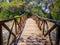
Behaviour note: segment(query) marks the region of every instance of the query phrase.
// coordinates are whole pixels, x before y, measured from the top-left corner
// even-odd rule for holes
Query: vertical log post
[[[49,32],[49,38],[51,45],[53,45],[51,37],[51,34]]]
[[[17,26],[16,19],[14,19],[15,21],[15,33],[17,36]]]
[[[44,36],[45,28],[45,20],[43,20],[43,34]]]
[[[21,19],[20,17],[19,26],[20,26],[19,28],[21,31]]]
[[[2,25],[0,23],[0,45],[3,45],[3,41],[2,32]]]
[[[56,45],[59,45],[60,37],[60,26],[58,26],[56,32]]]

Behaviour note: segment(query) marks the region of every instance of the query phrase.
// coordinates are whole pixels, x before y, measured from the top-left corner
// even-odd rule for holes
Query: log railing
[[[26,19],[27,19],[27,16],[23,14],[22,16],[14,18],[7,20],[0,21],[0,45],[3,45],[3,34],[2,34],[2,27],[4,27],[9,32],[9,35],[7,40],[7,45],[10,45],[10,39],[12,34],[14,36],[14,38],[17,38],[18,37],[18,33],[21,30],[21,28]],[[13,22],[13,23],[10,29],[9,26],[7,26],[5,23],[9,22],[9,21],[12,21],[10,23]],[[11,42],[12,43],[14,39]],[[13,29],[13,28],[15,28]],[[15,30],[13,31],[13,30]],[[14,31],[16,31],[14,32]]]
[[[8,20],[3,20],[3,21],[0,21],[0,45],[3,45],[3,34],[2,34],[2,25],[9,32],[9,35],[7,40],[7,45],[11,45],[12,42],[13,42],[14,39],[11,41],[11,43],[10,43],[10,39],[12,34],[14,36],[14,38],[17,38],[18,37],[18,33],[21,30],[21,27],[24,27],[22,26],[25,21],[27,19],[27,16],[25,14],[19,17],[13,18]],[[49,36],[49,40],[50,40],[51,45],[53,45],[53,43],[51,39],[51,33],[53,30],[56,29],[56,40],[55,40],[56,44],[54,44],[54,45],[59,45],[59,41],[60,41],[60,22],[57,21],[55,20],[44,18],[37,15],[34,15],[32,17],[35,20],[38,26],[43,33],[44,37],[46,37],[48,35]],[[6,22],[13,21],[13,23],[10,29],[10,28],[5,24]],[[51,25],[49,26],[49,24],[50,22],[54,24],[52,26]],[[50,26],[51,26],[51,27]],[[50,27],[50,28],[49,28]],[[14,29],[13,29],[14,28]],[[13,31],[14,30],[14,31]]]
[[[56,20],[52,20],[52,19],[44,18],[37,15],[33,15],[32,17],[36,22],[38,24],[38,26],[43,33],[44,36],[45,38],[48,35],[49,36],[49,40],[50,40],[51,45],[60,45],[59,42],[60,41],[60,22],[56,21]],[[51,39],[51,33],[55,29],[56,30],[56,39],[55,42],[54,42],[55,44],[53,44],[52,39]],[[54,23],[51,25],[51,23]],[[50,23],[50,24],[49,23]],[[50,25],[50,26],[49,25]]]

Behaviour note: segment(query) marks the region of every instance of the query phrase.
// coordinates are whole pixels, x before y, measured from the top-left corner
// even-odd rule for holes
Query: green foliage
[[[38,9],[36,8],[34,8],[30,11],[33,13],[31,14],[38,13]]]
[[[7,19],[8,17],[8,10],[7,12],[4,8],[0,13],[0,18],[3,19]]]
[[[36,3],[36,2],[33,1],[35,0],[30,0],[33,2],[31,4],[27,4],[22,0],[13,0],[8,3],[6,2],[5,1],[0,3],[0,8],[2,8],[2,11],[0,13],[0,19],[7,19],[12,18],[18,15],[19,16],[24,13],[26,13],[28,15],[32,15],[36,13],[40,16],[46,17],[50,18],[51,17],[56,20],[60,20],[60,0],[55,1],[53,4],[53,7],[52,5],[50,6],[51,12],[52,13],[46,14],[48,13],[44,14],[44,13],[41,9],[41,5]],[[48,1],[43,1],[43,3],[46,3]],[[27,6],[27,7],[26,8],[26,6]]]
[[[8,3],[6,2],[4,2],[0,3],[0,6],[2,9],[0,13],[0,19],[8,19],[13,17],[17,15],[22,15],[20,14],[24,13],[24,7],[23,7],[25,3],[21,1],[17,2],[16,1],[12,1]]]
[[[8,3],[7,2],[3,2],[0,4],[1,6],[0,7],[5,8],[5,7],[8,8],[11,6],[14,6],[19,7],[19,5],[24,5],[25,2],[19,1],[20,2],[12,1]]]
[[[49,8],[51,8],[51,12],[53,19],[60,21],[60,0],[55,1],[53,4],[54,5]]]

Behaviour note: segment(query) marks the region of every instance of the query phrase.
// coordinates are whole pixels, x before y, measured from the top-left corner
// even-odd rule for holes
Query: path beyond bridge
[[[38,24],[37,26],[36,21],[31,18],[28,18],[25,23],[25,25],[23,31],[21,35],[20,40],[19,40],[17,45],[50,45],[46,39],[44,38],[43,34],[38,27]]]

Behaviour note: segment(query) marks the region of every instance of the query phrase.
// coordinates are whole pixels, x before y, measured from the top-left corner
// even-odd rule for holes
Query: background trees
[[[53,18],[54,19],[60,21],[60,0],[55,0],[57,1],[54,1],[50,8],[51,10],[51,14]]]
[[[24,12],[24,9],[23,9],[24,7],[23,7],[24,6],[24,2],[22,2],[22,0],[19,1],[18,0],[9,0],[10,2],[7,2],[7,0],[3,0],[3,2],[0,3],[0,21],[1,19],[8,19],[13,17],[17,15],[21,15]],[[18,2],[17,1],[18,1]]]
[[[0,19],[6,19],[11,18],[18,15],[19,16],[24,13],[26,13],[28,15],[32,15],[36,13],[40,16],[47,17],[45,18],[50,18],[56,20],[58,20],[59,22],[60,18],[60,0],[55,1],[57,0],[0,0]],[[58,17],[58,18],[57,19],[57,17]]]

